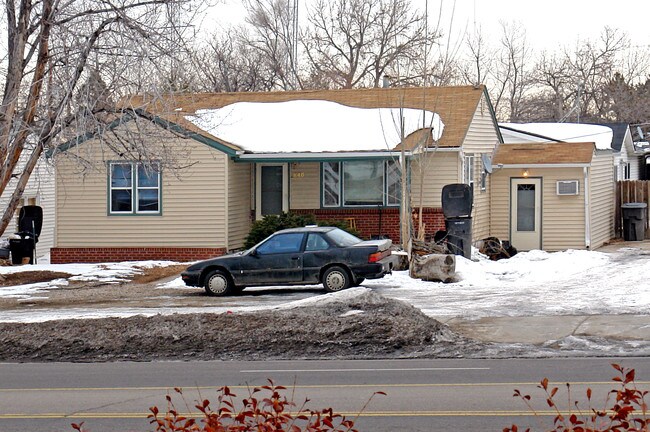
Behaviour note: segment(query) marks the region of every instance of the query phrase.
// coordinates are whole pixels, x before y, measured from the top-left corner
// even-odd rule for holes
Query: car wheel
[[[331,292],[337,292],[347,288],[351,285],[351,278],[346,270],[338,266],[334,266],[326,270],[323,276],[322,282],[326,291]]]
[[[361,285],[365,280],[365,278],[359,277],[360,278],[356,278],[354,284],[353,282],[352,286],[356,286],[354,287]]]
[[[225,296],[231,294],[233,291],[233,285],[228,275],[224,272],[219,270],[215,270],[208,274],[205,280],[205,290],[208,295],[215,296]]]

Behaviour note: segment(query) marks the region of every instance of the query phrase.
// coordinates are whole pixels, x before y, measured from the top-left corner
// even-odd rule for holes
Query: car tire
[[[356,286],[354,287],[361,285],[365,280],[365,278],[359,277],[358,279],[357,277],[352,285],[352,286]]]
[[[216,270],[211,272],[206,276],[204,286],[207,294],[213,296],[226,296],[232,294],[234,289],[234,286],[228,274],[220,270]]]
[[[348,272],[343,268],[338,266],[334,266],[329,268],[325,271],[323,275],[322,282],[324,287],[327,292],[337,292],[345,289],[351,286],[351,278]]]

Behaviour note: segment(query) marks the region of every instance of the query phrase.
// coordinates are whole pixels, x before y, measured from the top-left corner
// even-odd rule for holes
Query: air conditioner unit
[[[556,182],[556,187],[557,195],[579,195],[579,180],[561,180]]]

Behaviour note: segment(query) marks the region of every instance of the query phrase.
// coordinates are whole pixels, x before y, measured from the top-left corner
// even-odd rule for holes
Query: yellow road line
[[[461,417],[484,416],[501,416],[505,417],[518,416],[553,416],[558,415],[556,411],[547,410],[534,412],[523,410],[497,410],[475,411],[462,411],[455,410],[451,411],[368,411],[360,413],[356,412],[344,412],[338,413],[348,418],[361,417],[441,417],[448,416]],[[77,413],[73,414],[57,413],[25,414],[18,413],[14,414],[0,414],[0,420],[13,419],[120,419],[139,418],[146,419],[150,413],[144,413],[132,412],[130,413]],[[202,414],[192,413],[179,413],[179,416],[190,418],[202,418]],[[569,415],[576,412],[561,411],[561,415]]]
[[[426,384],[414,383],[390,384],[326,384],[306,385],[280,384],[276,383],[276,385],[282,385],[288,389],[353,388],[377,388],[381,389],[406,387],[404,388],[451,387],[499,387],[536,386],[540,384],[539,382],[508,382],[504,383],[430,383]],[[164,391],[172,390],[175,388],[181,388],[185,391],[200,390],[217,390],[222,386],[190,386],[186,387],[176,386],[152,386],[148,387],[70,387],[38,388],[0,388],[0,392],[33,392],[42,391],[46,392],[51,391],[151,391],[149,390]],[[603,381],[601,382],[570,382],[570,386],[587,385],[596,386],[609,385],[614,387],[618,384],[611,381]],[[261,383],[257,385],[227,385],[231,389],[250,389],[269,384],[267,383]],[[549,382],[549,386],[566,386],[567,382]],[[646,385],[650,385],[650,381],[635,381],[636,386]]]

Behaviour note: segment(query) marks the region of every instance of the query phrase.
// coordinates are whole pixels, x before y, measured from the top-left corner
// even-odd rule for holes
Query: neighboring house
[[[444,184],[464,182],[474,185],[473,235],[476,240],[490,235],[490,179],[486,172],[494,147],[502,139],[484,86],[424,88],[390,88],[351,90],[173,95],[161,101],[131,100],[132,114],[127,114],[101,133],[76,138],[62,146],[57,154],[57,192],[56,237],[51,262],[89,261],[93,262],[140,259],[196,260],[242,248],[252,220],[284,211],[313,214],[320,219],[346,221],[367,237],[387,236],[399,242],[400,173],[401,157],[407,160],[410,195],[414,219],[421,205],[428,236],[444,228],[440,197]],[[128,141],[137,135],[146,142],[151,157],[144,162],[131,152]],[[101,162],[91,167],[86,163],[91,160]]]
[[[2,238],[9,238],[18,231],[18,216],[20,209],[23,205],[34,205],[41,206],[43,210],[43,223],[41,232],[38,243],[36,245],[36,259],[41,258],[48,255],[54,244],[55,200],[55,179],[53,167],[49,165],[43,156],[36,166],[26,186],[21,200],[16,210],[14,221],[10,223],[3,234]],[[17,178],[12,178],[9,183],[4,192],[0,198],[0,208],[4,211],[15,189]],[[24,164],[22,157],[14,171],[18,176]]]
[[[505,143],[498,146],[492,161],[494,169],[492,176],[492,208],[491,231],[494,236],[508,239],[520,250],[541,249],[553,251],[572,248],[581,249],[597,248],[614,237],[614,159],[612,147],[612,129],[604,126],[589,125],[549,124],[504,124],[500,126]],[[562,137],[562,141],[548,137]],[[580,139],[594,142],[579,142]]]
[[[642,152],[636,150],[631,131],[627,123],[604,123],[600,124],[568,123],[528,123],[524,124],[508,123],[500,123],[500,129],[505,143],[542,142],[582,142],[591,141],[603,143],[609,142],[614,156],[613,160],[615,180],[636,180],[642,178],[644,160]]]

